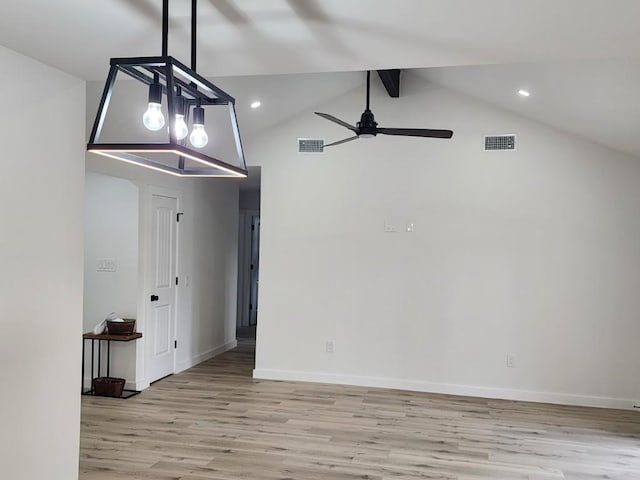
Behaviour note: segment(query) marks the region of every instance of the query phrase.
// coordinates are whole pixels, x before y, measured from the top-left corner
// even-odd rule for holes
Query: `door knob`
[[[152,302],[158,301],[159,299],[158,295],[151,295],[150,300]]]

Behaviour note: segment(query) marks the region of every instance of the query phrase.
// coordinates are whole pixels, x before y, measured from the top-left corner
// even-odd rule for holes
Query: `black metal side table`
[[[107,343],[106,352],[106,376],[110,377],[110,345],[112,341],[123,342],[127,342],[138,339],[142,337],[142,333],[136,332],[129,335],[119,335],[99,334],[87,333],[83,334],[82,361],[82,365],[81,394],[94,396],[93,381],[96,378],[101,376],[101,344],[103,341]],[[85,340],[91,340],[91,385],[90,389],[85,391],[84,384],[85,360]],[[123,394],[120,398],[129,398],[140,393],[140,391],[124,389]],[[97,352],[97,376],[93,375],[96,371],[95,366],[96,349],[95,346],[96,340],[98,345]]]

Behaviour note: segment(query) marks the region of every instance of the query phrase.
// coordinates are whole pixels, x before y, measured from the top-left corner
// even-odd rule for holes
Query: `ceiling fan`
[[[334,146],[355,140],[361,138],[372,138],[379,134],[391,135],[450,139],[453,135],[453,131],[449,130],[424,129],[408,128],[379,128],[377,122],[375,122],[374,115],[370,108],[370,71],[367,72],[366,109],[362,114],[359,122],[354,126],[335,117],[329,114],[318,112],[313,112],[317,115],[328,120],[344,127],[352,131],[355,135],[351,137],[325,145],[325,147]]]

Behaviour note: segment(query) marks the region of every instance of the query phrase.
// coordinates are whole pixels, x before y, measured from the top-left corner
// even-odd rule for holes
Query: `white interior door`
[[[152,194],[152,211],[151,262],[149,271],[150,277],[149,282],[150,288],[147,313],[145,339],[146,361],[146,373],[147,379],[150,383],[173,373],[175,362],[175,351],[176,289],[177,223],[177,199],[165,196]]]

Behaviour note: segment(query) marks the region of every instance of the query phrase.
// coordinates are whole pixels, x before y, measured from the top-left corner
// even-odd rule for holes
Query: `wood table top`
[[[137,339],[142,337],[142,333],[138,332],[133,333],[128,335],[121,335],[99,334],[95,334],[91,332],[83,333],[83,339],[104,340],[118,341],[125,342]]]

